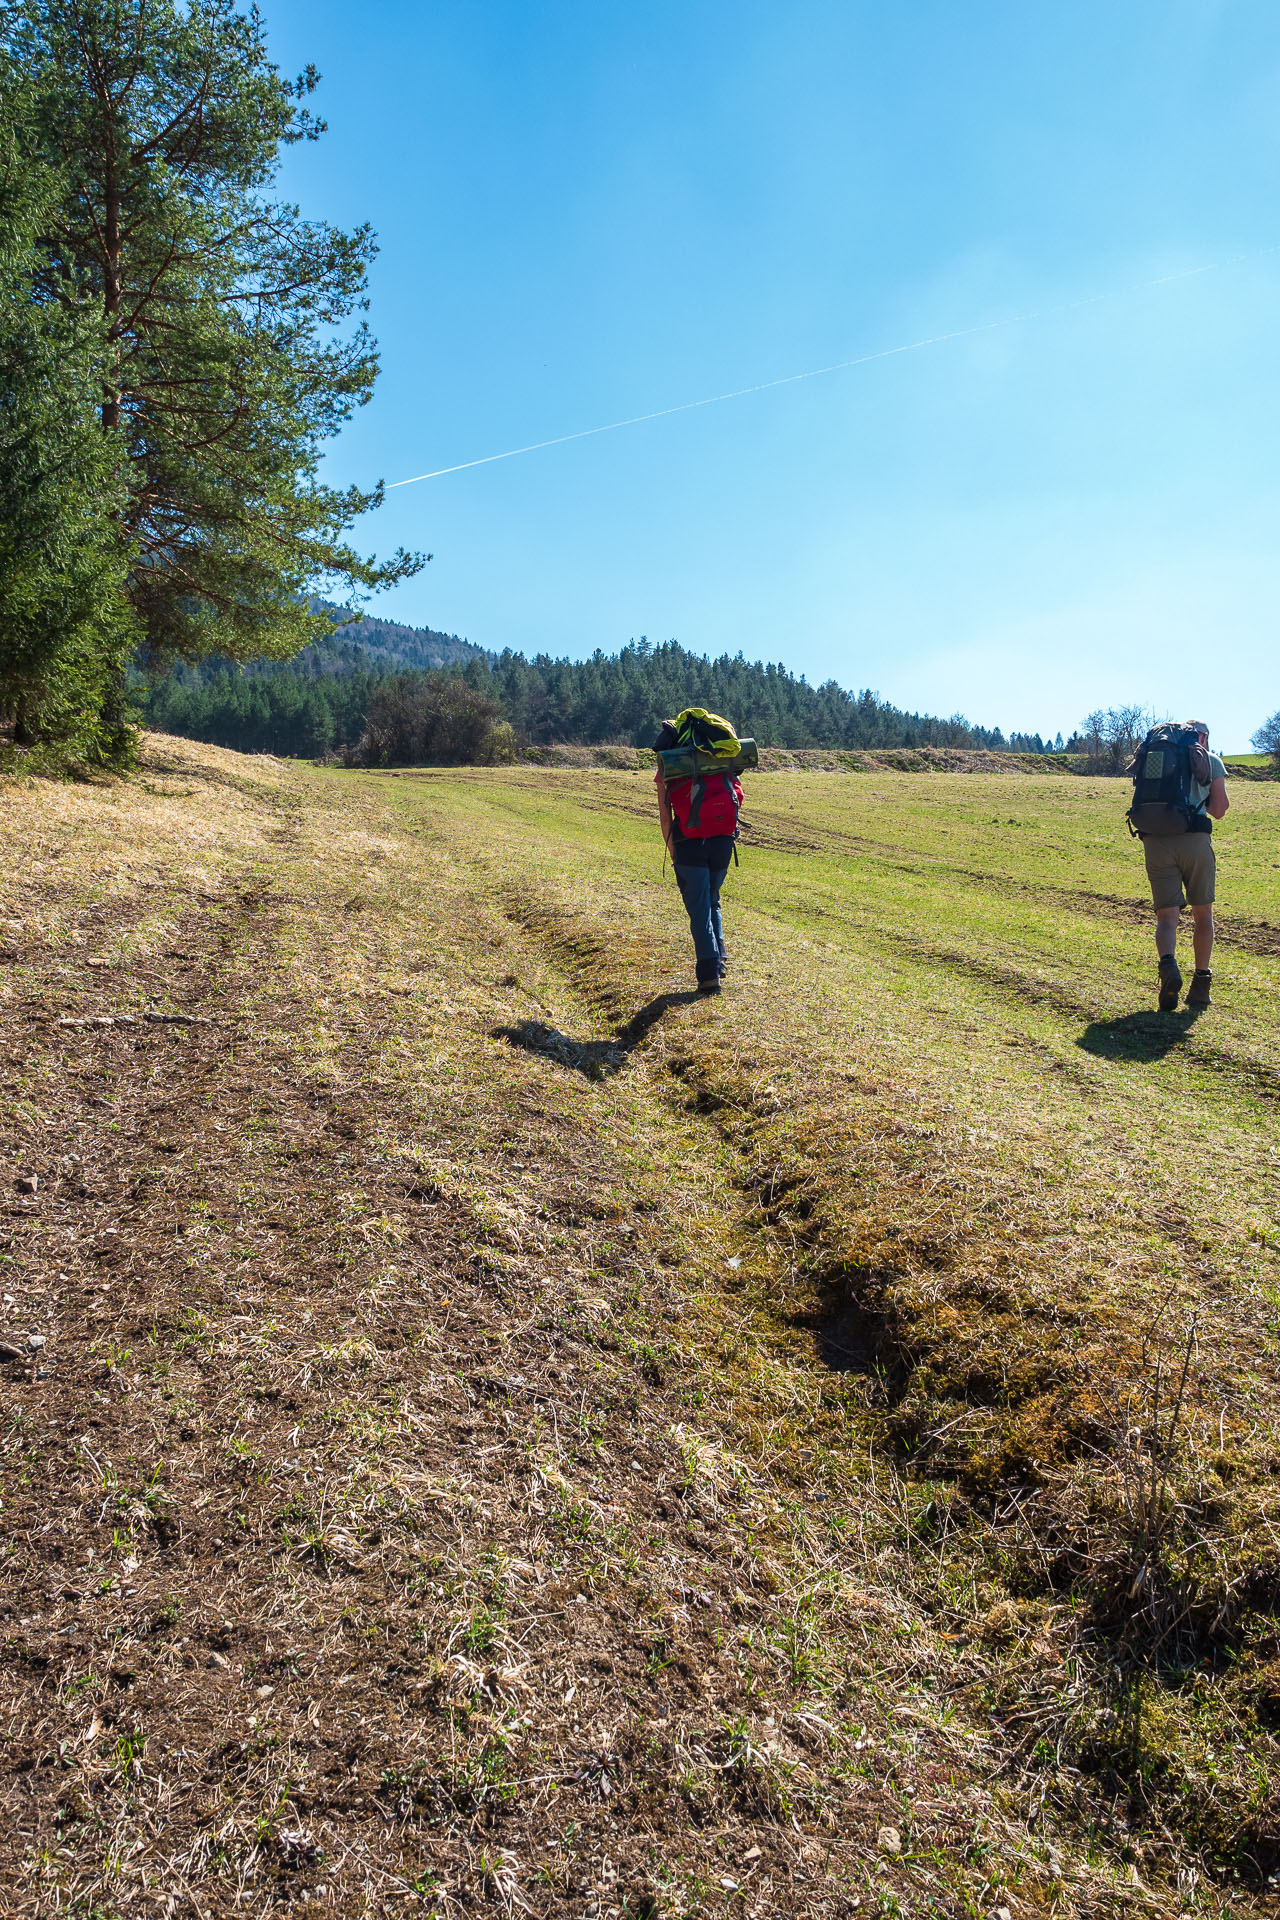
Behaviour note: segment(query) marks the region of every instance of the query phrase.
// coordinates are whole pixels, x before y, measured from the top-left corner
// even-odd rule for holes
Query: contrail
[[[1280,244],[1158,277],[1123,288],[1112,289],[1072,301],[934,335],[815,368],[551,438],[426,472],[388,485],[387,491],[629,427],[812,379],[1022,323],[1039,320],[1132,293],[1199,276],[1248,259],[1280,251]]]

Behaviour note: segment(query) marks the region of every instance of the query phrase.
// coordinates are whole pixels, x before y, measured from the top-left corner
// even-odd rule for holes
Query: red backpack
[[[687,839],[737,835],[739,810],[743,800],[743,791],[737,778],[726,774],[701,773],[690,778],[671,782],[666,789],[673,816]]]

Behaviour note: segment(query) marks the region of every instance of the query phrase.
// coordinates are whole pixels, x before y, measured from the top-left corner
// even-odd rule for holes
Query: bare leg
[[[1195,965],[1198,970],[1206,971],[1210,968],[1215,932],[1213,904],[1191,906],[1193,920],[1193,940]]]
[[[1158,957],[1173,956],[1175,952],[1181,911],[1180,907],[1157,909],[1155,935]],[[1198,914],[1206,909],[1193,909]],[[1200,922],[1197,920],[1197,940]],[[1210,931],[1210,945],[1212,942],[1212,931]]]

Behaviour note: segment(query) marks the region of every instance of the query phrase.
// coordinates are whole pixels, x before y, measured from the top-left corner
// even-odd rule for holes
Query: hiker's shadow
[[[666,1012],[675,1007],[692,1004],[700,998],[696,990],[660,994],[636,1012],[612,1039],[583,1041],[575,1039],[544,1022],[532,1020],[493,1029],[492,1035],[522,1049],[548,1057],[592,1080],[600,1080],[618,1072],[631,1052]]]
[[[1172,1051],[1188,1042],[1201,1009],[1186,1007],[1171,1013],[1141,1011],[1090,1023],[1079,1037],[1076,1045],[1095,1056],[1119,1062],[1152,1062],[1163,1058]]]

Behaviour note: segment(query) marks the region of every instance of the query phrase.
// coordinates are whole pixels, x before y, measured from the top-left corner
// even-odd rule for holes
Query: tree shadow
[[[541,1021],[532,1020],[491,1029],[491,1037],[504,1039],[512,1045],[554,1060],[592,1080],[600,1080],[619,1072],[631,1052],[665,1014],[674,1007],[692,1004],[700,998],[696,990],[661,993],[637,1011],[618,1031],[612,1039],[580,1041]]]
[[[1079,1047],[1095,1056],[1119,1062],[1146,1062],[1159,1060],[1189,1040],[1202,1009],[1184,1007],[1172,1013],[1142,1011],[1119,1016],[1109,1020],[1090,1022],[1076,1042]]]

